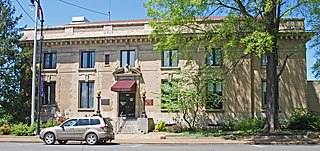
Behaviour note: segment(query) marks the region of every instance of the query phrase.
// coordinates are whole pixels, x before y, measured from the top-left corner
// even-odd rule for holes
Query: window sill
[[[180,67],[161,67],[161,70],[180,70]]]
[[[206,112],[209,113],[224,113],[225,112],[224,109],[207,109]]]
[[[57,69],[43,69],[43,72],[46,73],[57,73]]]
[[[82,72],[96,72],[96,69],[94,68],[81,68],[77,71]]]
[[[78,108],[78,112],[94,112],[95,109],[91,108]]]
[[[106,64],[103,66],[107,67],[110,67],[110,64]]]

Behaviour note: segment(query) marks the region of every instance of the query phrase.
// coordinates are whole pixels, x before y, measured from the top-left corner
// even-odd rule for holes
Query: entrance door
[[[119,116],[131,117],[135,117],[135,93],[119,93]]]

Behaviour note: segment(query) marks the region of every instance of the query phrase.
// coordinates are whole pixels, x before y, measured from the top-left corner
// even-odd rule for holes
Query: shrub
[[[41,123],[41,125],[45,128],[51,127],[53,126],[57,126],[62,123],[58,121],[55,121],[54,119],[53,124],[52,126],[52,119],[49,119],[51,120],[47,120],[46,122]]]
[[[260,132],[263,127],[265,123],[265,118],[261,118],[262,117],[258,118],[254,118],[256,119],[250,118],[248,118],[241,120],[235,118],[227,120],[223,122],[219,123],[220,127],[221,130],[228,131],[236,131],[253,132]]]
[[[254,119],[252,118],[248,118],[243,120],[239,123],[239,130],[246,131],[257,132],[261,130],[264,126],[266,121],[265,118],[258,118]]]
[[[234,131],[239,129],[238,125],[240,121],[239,119],[233,118],[231,119],[229,119],[222,122],[218,124],[219,126],[220,124],[221,130],[228,131]]]
[[[165,131],[166,130],[165,125],[167,124],[163,121],[159,121],[156,126],[156,130],[159,131]]]
[[[13,116],[8,114],[5,114],[1,116],[0,121],[0,125],[2,125],[6,124],[7,125],[13,121]]]
[[[28,126],[27,124],[20,123],[18,124],[14,124],[12,127],[12,131],[13,135],[20,136],[30,136],[34,135],[35,127],[36,126],[30,125],[32,126]]]
[[[316,115],[316,114],[310,112],[309,113],[307,109],[298,108],[300,109],[295,109],[295,110],[292,114],[290,118],[288,119],[288,123],[287,128],[294,130],[320,130],[320,115]]]
[[[165,127],[167,131],[175,133],[181,133],[182,131],[182,127],[179,125],[171,125],[173,126],[169,126]]]
[[[11,129],[9,125],[7,124],[3,124],[0,128],[0,135],[9,135],[11,133]]]

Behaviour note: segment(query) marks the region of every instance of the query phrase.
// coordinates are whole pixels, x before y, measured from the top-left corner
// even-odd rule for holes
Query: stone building
[[[97,109],[97,91],[101,89],[101,114],[112,118],[115,123],[119,116],[132,117],[136,118],[141,117],[144,106],[142,96],[143,91],[146,90],[145,108],[147,116],[151,118],[156,122],[161,119],[172,123],[176,113],[170,113],[160,107],[161,102],[160,93],[160,84],[173,77],[177,76],[175,70],[183,68],[186,61],[178,57],[168,57],[178,52],[175,50],[168,50],[161,54],[152,49],[157,40],[147,38],[152,29],[148,24],[148,20],[138,20],[95,22],[87,22],[83,19],[83,22],[74,22],[61,26],[48,27],[44,29],[43,53],[42,57],[43,63],[44,91],[45,95],[42,101],[42,118],[45,119],[50,116],[51,105],[56,105],[56,116],[67,116],[65,117],[92,115]],[[263,114],[265,102],[266,80],[265,58],[260,58],[253,56],[248,56],[230,73],[224,77],[224,83],[215,87],[215,91],[220,92],[225,99],[217,108],[208,112],[211,122],[230,117],[236,117],[257,116]],[[291,55],[279,80],[279,95],[281,117],[285,117],[296,108],[308,107],[306,91],[307,87],[306,74],[306,43],[309,34],[305,31],[303,19],[287,19],[281,25],[281,32],[293,31],[299,34],[283,35],[280,40],[279,51],[280,58],[279,69],[287,55]],[[24,29],[24,35],[22,40],[26,42],[25,47],[33,48],[33,29]],[[210,61],[214,69],[221,64],[215,60],[216,56],[212,56]],[[221,17],[214,17],[210,19],[218,21],[222,19]],[[209,59],[202,57],[203,60]]]

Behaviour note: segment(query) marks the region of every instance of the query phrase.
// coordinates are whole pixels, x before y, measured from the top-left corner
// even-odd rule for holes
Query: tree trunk
[[[277,69],[278,61],[278,48],[277,48],[279,24],[278,25],[277,11],[277,7],[273,7],[275,8],[270,12],[265,15],[266,18],[268,23],[267,31],[270,35],[274,36],[273,41],[273,48],[272,52],[266,52],[267,58],[266,76],[267,80],[267,104],[266,111],[267,123],[265,127],[266,129],[269,133],[273,133],[277,131],[280,131],[280,128],[278,118],[279,109],[278,96],[279,96],[278,83]]]
[[[276,60],[277,62],[276,56],[276,52],[268,52],[267,55],[268,62],[267,65],[267,93],[267,105],[266,112],[267,122],[267,126],[268,132],[270,132],[271,133],[279,130],[278,117],[279,108],[278,105],[278,82],[276,66]]]

